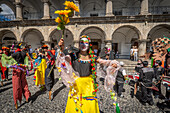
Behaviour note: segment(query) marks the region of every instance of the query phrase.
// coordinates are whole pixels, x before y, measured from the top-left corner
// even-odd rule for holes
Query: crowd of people
[[[98,56],[95,55],[90,42],[90,38],[84,34],[80,39],[79,49],[72,47],[65,49],[64,45],[64,41],[62,38],[59,42],[55,47],[50,50],[48,46],[44,45],[41,47],[34,50],[31,47],[31,45],[23,47],[19,44],[11,45],[11,47],[3,47],[0,54],[1,58],[0,65],[1,69],[0,76],[1,85],[3,86],[3,82],[8,79],[8,72],[9,68],[13,69],[12,77],[13,91],[13,96],[16,109],[18,108],[17,99],[21,102],[23,93],[27,103],[31,98],[31,94],[29,90],[28,85],[26,78],[27,71],[31,71],[34,70],[34,79],[35,85],[40,87],[40,90],[47,90],[49,94],[49,100],[52,100],[52,89],[54,85],[54,69],[57,69],[62,79],[63,84],[70,88],[70,89],[65,110],[66,113],[74,113],[78,111],[82,111],[84,113],[99,113],[98,101],[97,100],[96,93],[98,90],[98,84],[96,80],[98,73],[102,73],[104,80],[104,86],[107,92],[116,92],[117,97],[124,97],[122,94],[125,81],[128,76],[124,68],[124,62],[119,62],[115,60],[114,61],[115,55],[118,59],[119,55],[118,50],[116,53],[106,47],[100,52]],[[168,64],[165,70],[161,65],[161,61],[157,60],[153,68],[148,67],[148,62],[146,61],[139,60],[137,65],[135,71],[139,73],[139,79],[135,83],[134,87],[140,86],[142,95],[141,101],[144,105],[147,101],[151,105],[153,105],[152,92],[156,99],[157,98],[162,96],[161,91],[161,81],[164,75],[170,76],[169,70],[170,64]],[[131,51],[131,54],[134,55],[134,60],[137,60],[138,51],[136,47],[133,47],[133,51]],[[166,94],[166,101],[169,102],[169,90],[167,87]],[[31,69],[27,67],[29,66],[27,61],[31,62]],[[154,89],[153,87],[153,83],[158,88]],[[98,69],[97,64],[100,65],[100,70],[96,70]]]
[[[146,105],[146,103],[149,103],[149,105],[153,105],[154,104],[152,96],[153,93],[154,98],[165,99],[165,101],[169,107],[169,103],[170,95],[169,89],[167,86],[166,91],[166,95],[163,95],[161,92],[161,86],[162,80],[165,75],[168,76],[170,76],[170,64],[167,64],[166,68],[165,69],[162,65],[162,61],[158,60],[156,60],[155,66],[154,64],[152,68],[150,67],[148,67],[148,61],[142,61],[141,59],[139,60],[138,61],[136,68],[135,66],[135,70],[138,74],[139,72],[139,79],[135,81],[135,86],[136,90],[138,85],[139,86],[141,90],[142,95],[141,96],[141,100],[140,100],[142,104]],[[133,93],[136,94],[136,91]]]

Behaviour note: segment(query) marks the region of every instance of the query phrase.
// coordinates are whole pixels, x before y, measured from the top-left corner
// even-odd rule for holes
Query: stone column
[[[79,40],[74,40],[73,43],[74,43],[74,47],[80,48],[79,47]]]
[[[79,0],[75,0],[74,2],[77,7],[78,7],[79,11],[79,12],[75,12],[74,10],[74,16],[72,17],[80,17],[80,2]]]
[[[105,46],[105,43],[103,41],[101,44],[101,48],[102,50]]]
[[[137,56],[143,56],[146,52],[146,42],[149,40],[145,39],[142,39],[144,40],[139,40],[139,44],[138,51],[139,55]]]
[[[109,40],[104,41],[106,42],[106,47],[110,48],[111,50],[112,48],[112,42],[113,41]]]
[[[107,0],[106,7],[106,16],[113,16],[113,11],[112,0]]]
[[[148,0],[142,0],[141,3],[141,10],[140,14],[143,15],[148,15],[149,14],[148,10],[149,12]]]
[[[21,0],[15,0],[14,4],[16,5],[16,19],[18,20],[22,20],[23,18],[22,12],[23,6],[21,2]]]
[[[42,19],[50,19],[50,5],[51,5],[49,0],[41,0],[44,4],[44,15]]]

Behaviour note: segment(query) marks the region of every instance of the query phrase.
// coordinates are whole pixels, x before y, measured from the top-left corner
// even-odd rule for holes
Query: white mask
[[[87,38],[81,38],[80,43],[80,50],[83,51],[87,51],[89,47],[89,42]]]

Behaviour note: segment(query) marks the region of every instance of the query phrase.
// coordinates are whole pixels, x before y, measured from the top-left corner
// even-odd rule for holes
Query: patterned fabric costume
[[[14,103],[17,104],[17,100],[19,100],[21,103],[22,97],[22,93],[26,99],[27,101],[28,99],[29,98],[31,94],[29,90],[28,91],[28,86],[25,75],[25,68],[26,70],[25,66],[23,66],[25,58],[26,58],[26,54],[19,49],[18,48],[14,54],[12,54],[12,57],[14,58],[9,57],[5,55],[2,55],[2,59],[1,57],[2,62],[2,66],[6,67],[10,67],[14,65],[16,66],[14,67],[13,68],[13,74],[12,79],[13,89],[13,93]],[[17,63],[18,65],[18,66],[16,65]]]
[[[66,86],[70,87],[70,90],[68,95],[67,104],[65,109],[65,113],[75,113],[75,112],[79,113],[83,112],[84,113],[99,113],[98,101],[97,100],[96,94],[93,94],[94,88],[93,84],[94,80],[92,78],[91,73],[91,61],[80,61],[73,55],[75,54],[70,54],[72,67],[70,64],[70,62],[65,61],[65,57],[67,60],[67,56],[66,58],[62,52],[62,54],[63,56],[58,58],[57,62],[56,60],[56,65],[61,67],[61,75],[63,82]],[[74,83],[73,84],[73,85],[70,84]]]
[[[45,84],[47,91],[51,91],[52,87],[53,89],[54,81],[54,69],[53,69],[55,61],[54,57],[49,50],[47,53],[47,59],[49,62],[45,71]]]
[[[36,77],[35,81],[35,85],[38,85],[36,86],[41,85],[45,85],[45,70],[47,67],[45,58],[44,58],[40,55],[39,55],[35,62],[39,65],[36,70],[35,73],[35,79]]]
[[[92,73],[91,68],[92,70],[91,61],[92,60],[86,61],[80,60],[75,57],[76,56],[78,56],[78,52],[77,54],[70,54],[70,56],[64,56],[62,52],[59,58],[58,58],[56,62],[56,66],[58,66],[58,69],[62,78],[64,84],[68,87],[70,87],[69,93],[68,95],[67,104],[65,109],[65,113],[76,113],[74,112],[83,113],[99,113],[98,101],[97,98],[96,94],[93,94],[94,90],[94,81],[92,78]],[[113,89],[113,86],[115,81],[116,75],[114,78],[113,76],[111,73],[111,72],[115,72],[116,70],[111,68],[111,65],[118,62],[109,60],[108,61],[104,60],[100,60],[100,62],[98,63],[108,66],[107,73],[107,74],[105,78],[105,87],[106,91],[109,91]],[[70,65],[70,63],[64,60],[69,58],[71,57],[71,64],[73,65]],[[118,67],[117,70],[119,69]]]
[[[0,81],[1,81],[5,79],[5,75],[6,67],[3,67],[1,61],[0,64],[0,69],[1,67],[0,72]]]

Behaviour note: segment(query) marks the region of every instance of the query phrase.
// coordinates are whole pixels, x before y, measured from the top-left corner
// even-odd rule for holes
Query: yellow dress
[[[93,81],[92,76],[87,76],[89,77],[81,77],[77,78],[75,84],[70,89],[68,96],[67,104],[66,106],[65,113],[99,113],[99,112],[98,102],[95,94],[94,96],[92,93],[94,90],[93,86],[93,82],[91,81]]]
[[[36,78],[35,85],[39,86],[37,85],[45,85],[45,70],[47,67],[46,60],[43,58],[39,66],[38,66],[36,71],[35,72],[35,76]]]

